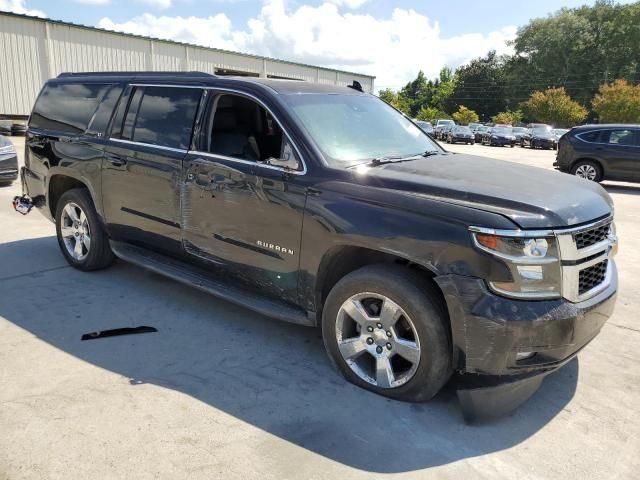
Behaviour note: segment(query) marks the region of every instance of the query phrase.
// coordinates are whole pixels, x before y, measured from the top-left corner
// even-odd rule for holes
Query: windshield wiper
[[[437,155],[441,153],[436,150],[428,150],[422,153],[408,155],[398,156],[383,156],[374,158],[366,162],[357,164],[350,167],[350,168],[354,168],[363,165],[374,167],[386,164],[403,162],[413,160],[422,157],[427,157],[433,155]]]

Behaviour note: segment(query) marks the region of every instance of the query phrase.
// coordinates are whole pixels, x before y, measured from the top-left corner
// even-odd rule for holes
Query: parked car
[[[11,135],[11,131],[12,121],[10,120],[0,120],[0,135],[10,136]]]
[[[556,141],[556,146],[557,146],[559,139],[570,130],[568,129],[552,129],[551,132],[554,136]]]
[[[432,134],[434,133],[434,129],[431,123],[426,121],[415,120],[416,125],[418,125],[424,132],[428,134]]]
[[[4,137],[0,135],[0,186],[7,186],[17,179],[18,175],[18,169],[17,152],[12,142]]]
[[[475,130],[483,124],[479,123],[472,122],[468,124],[468,128],[473,132],[475,132]]]
[[[462,405],[515,405],[536,390],[543,376],[569,362],[597,334],[613,311],[617,287],[612,200],[601,187],[541,169],[475,156],[448,153],[407,118],[375,96],[350,88],[258,78],[224,78],[196,72],[172,73],[67,73],[46,82],[31,113],[26,142],[27,165],[21,171],[25,198],[54,223],[61,254],[71,266],[85,272],[109,267],[118,257],[271,317],[308,326],[320,326],[328,354],[346,380],[379,394],[405,401],[427,401],[443,387],[454,371],[459,374]],[[226,348],[223,328],[217,344],[211,348]]]
[[[441,140],[445,141],[448,135],[456,126],[455,124],[451,125],[446,125],[441,128],[440,132]]]
[[[527,132],[527,128],[523,127],[512,127],[512,132],[516,139],[516,144],[520,144],[521,142],[522,136]]]
[[[493,127],[483,134],[482,139],[482,144],[490,146],[509,146],[513,148],[515,144],[515,137],[512,133],[511,127]]]
[[[434,134],[437,139],[442,140],[444,139],[444,132],[445,128],[455,126],[455,121],[448,119],[438,119],[434,128]]]
[[[474,144],[475,142],[474,136],[472,132],[469,127],[463,126],[455,126],[448,131],[446,135],[446,142],[450,144],[461,143],[470,144]]]
[[[27,127],[27,122],[25,121],[13,121],[12,125],[11,126],[11,135],[16,136],[21,136],[25,135]]]
[[[521,147],[529,147],[533,149],[543,148],[544,149],[555,149],[557,144],[555,136],[548,125],[543,126],[537,126],[529,128],[521,137],[520,144]]]
[[[484,134],[489,131],[490,127],[482,125],[478,127],[477,127],[474,132],[474,139],[475,143],[481,143]]]
[[[574,128],[560,138],[556,160],[554,165],[558,170],[597,182],[604,180],[612,180],[640,182],[640,125],[612,124],[608,125],[587,125]]]

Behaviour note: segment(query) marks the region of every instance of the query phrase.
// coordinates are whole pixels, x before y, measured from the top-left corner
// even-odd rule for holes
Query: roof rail
[[[216,75],[198,71],[105,71],[101,72],[64,72],[59,74],[57,78],[61,78],[79,76],[77,77],[92,76],[169,76],[174,75],[194,77],[216,77]]]

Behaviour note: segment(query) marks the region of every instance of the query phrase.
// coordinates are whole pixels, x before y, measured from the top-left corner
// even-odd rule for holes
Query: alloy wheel
[[[63,241],[67,251],[70,256],[77,261],[83,261],[87,256],[91,247],[91,232],[87,217],[81,207],[74,203],[68,203],[62,210],[60,230]]]
[[[578,166],[575,172],[576,176],[589,180],[594,181],[597,175],[596,169],[592,165],[586,164]]]
[[[401,307],[386,296],[374,293],[365,292],[350,297],[341,306],[337,315],[335,332],[338,348],[343,358],[352,371],[361,379],[370,384],[384,389],[395,388],[407,383],[416,373],[421,356],[420,344],[417,331],[411,319]]]

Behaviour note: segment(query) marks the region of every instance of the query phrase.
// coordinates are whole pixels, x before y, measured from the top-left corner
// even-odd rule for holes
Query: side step
[[[125,243],[111,241],[110,245],[114,253],[121,259],[204,291],[235,304],[240,305],[263,315],[288,322],[310,326],[315,326],[314,320],[301,309],[269,299],[253,292],[217,281],[196,267],[164,255],[139,247]]]

